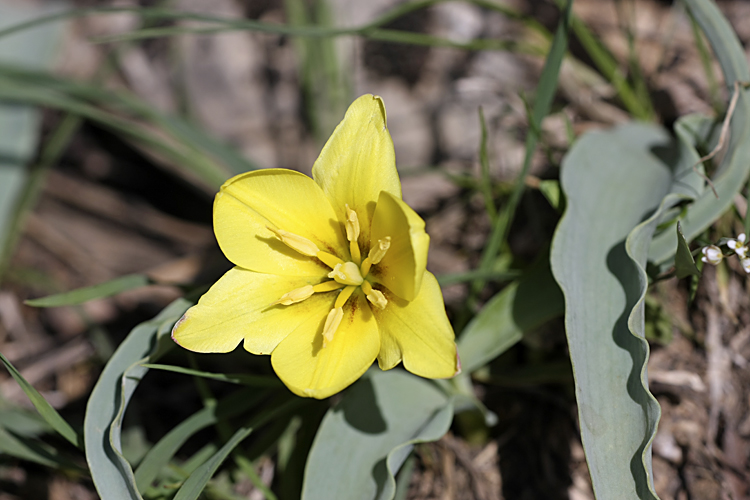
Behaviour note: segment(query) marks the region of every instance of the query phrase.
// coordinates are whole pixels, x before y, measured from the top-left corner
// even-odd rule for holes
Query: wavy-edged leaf
[[[83,444],[82,438],[43,397],[21,374],[10,362],[5,356],[0,353],[0,360],[5,366],[38,411],[47,423],[64,438],[76,446],[81,448]]]
[[[750,173],[750,89],[740,86],[736,107],[730,123],[728,143],[723,153],[723,160],[712,177],[712,181],[718,195],[718,200],[711,190],[707,190],[687,207],[687,211],[681,221],[683,232],[687,241],[691,241],[708,227],[723,213],[729,208],[736,194],[745,184]],[[736,35],[727,21],[713,2],[706,0],[683,0],[709,41],[720,64],[730,96],[734,93],[733,84],[738,81],[747,84],[750,80],[750,73],[744,51]],[[674,230],[665,230],[653,239],[649,251],[649,259],[656,264],[662,264],[662,269],[671,263],[677,244],[677,238]],[[699,142],[707,142],[707,134],[698,137]]]
[[[103,500],[130,500],[142,498],[138,491],[131,466],[121,454],[120,436],[123,415],[131,397],[141,379],[148,370],[140,363],[153,362],[174,345],[169,335],[172,326],[192,303],[179,298],[169,305],[156,317],[135,327],[120,345],[108,362],[98,380],[88,401],[84,423],[84,436],[86,457],[96,489]]]
[[[110,297],[123,292],[152,284],[151,280],[146,275],[138,274],[133,274],[124,276],[102,283],[40,298],[27,300],[23,302],[27,305],[35,307],[57,307],[81,304],[96,299]]]
[[[457,342],[463,371],[468,374],[479,368],[507,350],[522,339],[523,333],[539,326],[564,312],[564,301],[559,288],[553,278],[546,257],[531,267],[519,281],[509,285],[491,299],[467,326]]]
[[[573,365],[582,438],[595,492],[600,499],[657,498],[653,491],[649,444],[654,435],[659,415],[658,405],[647,388],[645,370],[649,347],[643,337],[644,320],[642,303],[645,290],[645,251],[658,220],[671,205],[684,198],[684,187],[695,184],[689,177],[697,175],[680,154],[683,148],[661,127],[643,124],[630,124],[605,132],[592,132],[583,136],[566,155],[561,169],[561,183],[567,199],[567,209],[554,235],[551,258],[553,272],[565,296],[565,321],[571,360]]]
[[[313,443],[306,465],[302,496],[303,500],[393,499],[396,487],[394,476],[416,443],[436,440],[446,433],[452,421],[453,408],[452,399],[430,382],[400,370],[383,371],[371,370],[346,392],[342,400],[326,414]]]

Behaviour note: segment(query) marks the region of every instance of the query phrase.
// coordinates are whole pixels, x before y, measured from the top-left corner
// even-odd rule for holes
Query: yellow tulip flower
[[[408,371],[427,378],[449,378],[460,371],[453,331],[446,315],[441,291],[435,277],[425,269],[429,242],[422,219],[401,199],[401,188],[383,102],[378,96],[366,95],[357,99],[350,107],[313,166],[313,179],[289,169],[267,169],[241,174],[224,183],[214,202],[214,230],[222,251],[234,265],[173,328],[172,337],[179,345],[194,352],[232,352],[242,340],[245,349],[254,354],[270,354],[273,369],[290,390],[297,395],[322,399],[339,392],[358,379],[377,358],[380,368],[387,371],[402,362]]]

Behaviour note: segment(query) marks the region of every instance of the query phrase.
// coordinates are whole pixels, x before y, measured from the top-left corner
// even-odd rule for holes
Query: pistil
[[[333,278],[337,282],[346,285],[351,285],[358,286],[363,283],[363,278],[357,265],[353,262],[347,262],[342,264],[337,264],[328,275],[329,278]]]
[[[343,319],[343,307],[359,286],[370,303],[382,310],[389,302],[381,291],[373,288],[371,283],[365,279],[373,266],[381,262],[389,248],[391,243],[391,237],[380,239],[370,249],[367,256],[363,261],[358,242],[360,228],[357,213],[345,204],[346,212],[345,230],[350,249],[351,261],[345,261],[335,255],[321,250],[309,239],[284,230],[267,227],[279,240],[302,255],[316,257],[333,270],[326,275],[334,280],[320,283],[316,285],[306,285],[286,293],[270,306],[281,305],[287,306],[301,302],[315,294],[341,290],[336,299],[333,307],[326,318],[323,330],[323,347],[327,346],[332,340]]]

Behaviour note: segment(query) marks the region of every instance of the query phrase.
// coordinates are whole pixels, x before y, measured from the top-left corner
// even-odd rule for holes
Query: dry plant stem
[[[733,431],[732,406],[736,405],[737,394],[732,384],[731,370],[732,362],[729,351],[723,344],[722,333],[727,324],[722,324],[721,316],[712,303],[707,306],[707,321],[705,346],[707,353],[707,364],[706,375],[709,392],[709,418],[706,437],[706,443],[708,450],[716,462],[732,474],[721,479],[727,489],[734,489],[729,486],[739,480],[747,483],[750,479],[746,471],[732,461],[721,448],[716,445],[722,414],[726,421],[724,433]]]
[[[452,458],[452,454],[458,462],[464,467],[470,476],[474,494],[476,499],[481,500],[490,500],[491,498],[488,490],[488,486],[484,480],[481,471],[479,471],[471,457],[465,448],[461,447],[454,436],[449,433],[441,439],[440,443],[446,451],[443,456],[444,460]],[[451,462],[451,468],[453,468],[452,460]]]
[[[734,81],[734,92],[730,101],[724,121],[721,130],[718,142],[714,149],[706,155],[702,157],[692,166],[692,170],[704,179],[708,183],[717,199],[720,198],[712,181],[704,174],[697,170],[697,166],[706,161],[710,160],[720,152],[724,147],[726,139],[729,134],[729,126],[738,101],[740,86],[746,86],[750,84],[746,82]]]

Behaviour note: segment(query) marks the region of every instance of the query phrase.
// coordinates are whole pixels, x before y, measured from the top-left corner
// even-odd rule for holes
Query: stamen
[[[377,244],[372,247],[369,252],[368,257],[370,260],[372,265],[378,264],[384,257],[391,244],[391,239],[389,236],[382,239],[378,240]]]
[[[345,206],[347,216],[345,224],[346,233],[350,248],[351,260],[358,265],[361,260],[361,254],[358,243],[358,240],[360,232],[360,228],[357,213],[349,208],[348,203]]]
[[[335,281],[327,281],[329,282],[324,282],[314,286],[313,288],[315,293],[322,293],[337,290],[342,288],[346,286],[346,285],[339,283]]]
[[[360,227],[358,219],[357,213],[349,208],[348,204],[345,205],[347,216],[346,225],[345,223],[347,237],[348,241],[355,241],[359,238],[360,232]]]
[[[360,268],[360,272],[363,277],[366,277],[371,269],[372,263],[369,257],[366,257],[362,263]]]
[[[385,308],[388,302],[384,295],[380,290],[374,289],[368,281],[364,281],[361,286],[363,291],[370,302],[377,307],[382,310]]]
[[[336,256],[327,252],[319,251],[317,254],[318,259],[320,260],[329,267],[333,269],[337,264],[342,264],[345,262]]]
[[[329,278],[333,278],[337,282],[346,285],[350,285],[359,286],[363,281],[363,279],[358,266],[352,262],[347,262],[342,264],[337,264],[328,275]]]
[[[281,298],[272,304],[270,305],[276,305],[280,304],[286,306],[303,301],[312,296],[315,291],[313,285],[307,285],[300,288],[296,289],[284,294]]]
[[[329,313],[326,319],[323,332],[323,348],[325,348],[333,339],[334,334],[339,326],[343,318],[343,309],[340,307],[334,307]]]
[[[290,232],[279,229],[275,229],[269,226],[265,227],[275,234],[275,236],[285,244],[296,251],[304,255],[312,257],[316,257],[319,251],[316,245],[308,239]]]
[[[347,300],[351,297],[352,293],[356,290],[357,286],[348,286],[341,291],[334,304],[334,308],[339,308],[343,307]]]

